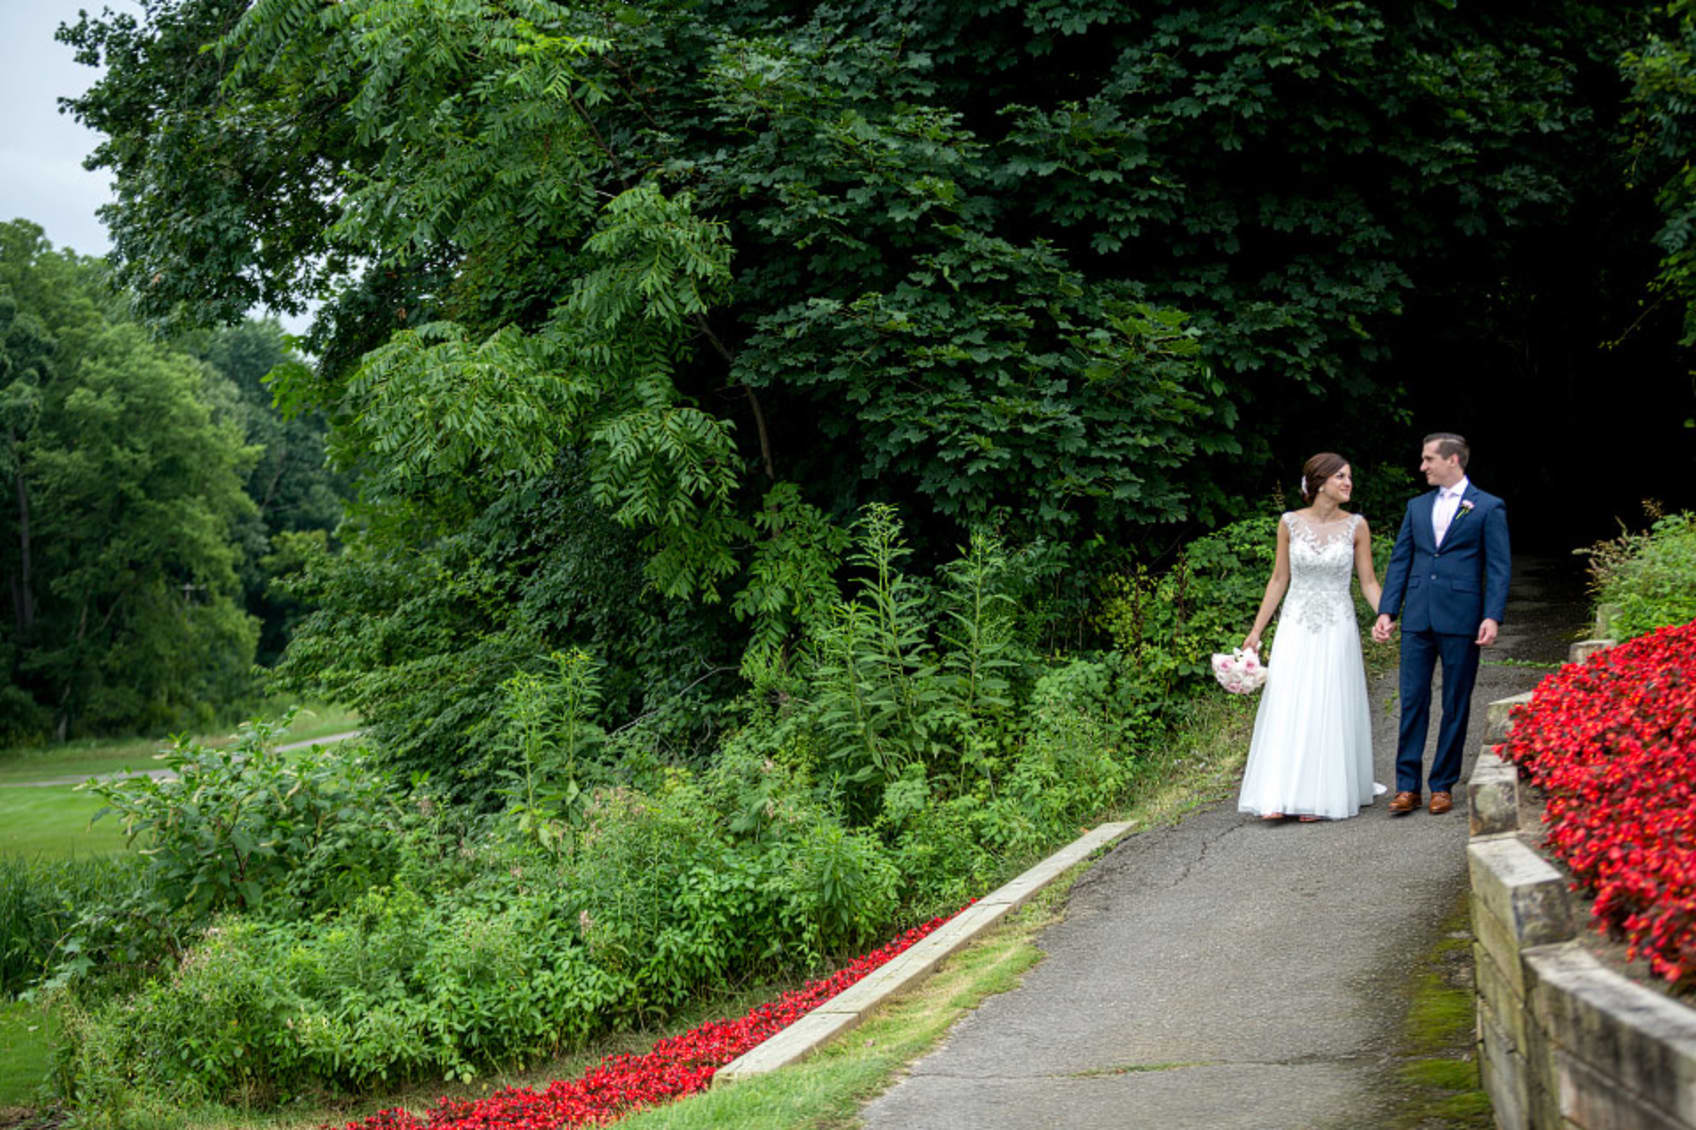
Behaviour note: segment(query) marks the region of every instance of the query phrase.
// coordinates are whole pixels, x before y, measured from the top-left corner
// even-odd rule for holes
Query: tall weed
[[[859,570],[857,592],[836,602],[815,629],[797,665],[798,689],[820,734],[827,781],[855,824],[871,822],[894,795],[897,807],[916,782],[942,777],[963,788],[968,777],[989,772],[995,748],[1008,738],[1018,690],[1033,659],[1020,637],[1010,557],[996,538],[980,533],[934,584],[919,582],[902,568],[909,554],[893,507],[867,506],[849,559]]]
[[[134,887],[141,862],[138,858],[109,855],[80,859],[53,859],[0,855],[0,1000],[12,998],[30,987],[65,955],[63,947],[74,927],[89,907],[116,902]]]
[[[595,756],[607,743],[607,734],[592,719],[600,704],[600,665],[583,650],[551,653],[552,675],[521,672],[502,683],[506,722],[497,746],[511,759],[497,771],[503,784],[496,791],[508,802],[507,815],[518,833],[549,850],[568,850],[583,819],[590,783],[605,777]]]

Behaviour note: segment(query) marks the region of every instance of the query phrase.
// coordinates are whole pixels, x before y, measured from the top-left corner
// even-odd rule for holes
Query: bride
[[[1278,527],[1275,564],[1251,631],[1242,646],[1256,651],[1273,612],[1284,599],[1275,655],[1270,660],[1238,803],[1239,810],[1271,820],[1297,814],[1303,822],[1353,816],[1383,788],[1374,784],[1370,716],[1350,574],[1356,573],[1366,600],[1376,612],[1382,589],[1375,576],[1367,522],[1341,509],[1353,493],[1350,466],[1338,454],[1321,452],[1303,466],[1302,491],[1307,508],[1284,513]]]

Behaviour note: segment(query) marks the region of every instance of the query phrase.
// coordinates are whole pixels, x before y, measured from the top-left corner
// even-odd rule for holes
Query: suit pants
[[[1403,629],[1400,652],[1400,729],[1396,767],[1396,791],[1420,791],[1431,700],[1432,678],[1439,658],[1443,669],[1442,712],[1436,751],[1432,761],[1429,781],[1431,792],[1452,791],[1460,776],[1464,743],[1468,728],[1471,698],[1481,652],[1471,635],[1449,635],[1428,630],[1410,631]]]

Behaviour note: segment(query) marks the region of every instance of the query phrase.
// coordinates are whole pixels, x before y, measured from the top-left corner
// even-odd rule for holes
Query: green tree
[[[1683,306],[1684,346],[1696,344],[1696,175],[1689,158],[1696,141],[1696,5],[1688,0],[1677,0],[1656,9],[1657,17],[1644,40],[1621,56],[1622,72],[1631,83],[1629,124],[1633,130],[1633,176],[1655,186],[1664,224],[1654,240],[1663,254],[1656,286]]]
[[[6,317],[4,408],[8,430],[5,468],[11,505],[0,520],[0,559],[11,580],[13,602],[4,630],[13,686],[15,738],[48,725],[56,736],[104,730],[151,730],[209,720],[211,711],[248,691],[256,625],[236,604],[238,554],[231,532],[254,508],[242,489],[243,476],[257,455],[232,422],[216,420],[209,402],[218,377],[202,363],[158,345],[116,313],[99,262],[52,249],[33,223],[0,224],[0,317]]]
[[[934,562],[972,526],[1077,546],[1074,599],[1088,588],[1089,555],[1158,547],[1181,525],[1231,517],[1244,486],[1259,487],[1275,436],[1317,417],[1366,443],[1396,419],[1398,378],[1386,361],[1410,296],[1491,294],[1523,242],[1562,218],[1608,144],[1581,86],[1612,66],[1628,32],[1609,5],[1272,0],[946,4],[485,0],[399,5],[377,0],[149,0],[142,17],[86,17],[60,34],[106,74],[69,108],[108,138],[93,160],[117,175],[114,269],[155,320],[225,320],[254,303],[325,302],[312,338],[321,363],[279,387],[285,404],[323,408],[339,465],[359,480],[363,568],[402,572],[568,461],[602,509],[638,538],[639,569],[655,594],[732,603],[764,664],[799,638],[810,591],[838,558],[841,529],[864,502],[893,501],[917,518],[914,552]],[[444,646],[462,629],[416,639],[407,661],[467,670]],[[478,638],[510,638],[511,611],[488,605]],[[587,642],[540,623],[539,651]]]
[[[346,479],[327,466],[327,423],[320,412],[311,409],[286,416],[276,408],[268,379],[273,372],[303,367],[276,319],[248,320],[235,325],[187,335],[178,346],[206,362],[228,382],[231,396],[222,413],[239,424],[247,444],[259,453],[243,484],[246,491],[257,510],[239,525],[234,537],[242,548],[239,565],[243,607],[260,621],[259,663],[269,666],[280,656],[294,626],[306,611],[299,601],[277,590],[278,570],[296,561],[299,553],[279,540],[310,531],[329,532],[339,523],[348,490]]]

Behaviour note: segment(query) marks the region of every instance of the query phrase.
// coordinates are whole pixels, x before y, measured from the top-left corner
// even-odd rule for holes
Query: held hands
[[[1499,629],[1499,623],[1493,619],[1485,618],[1480,624],[1475,642],[1479,647],[1488,647],[1493,645],[1496,641]]]
[[[1374,640],[1380,643],[1388,643],[1396,628],[1395,623],[1388,614],[1380,614],[1374,624],[1371,633]]]

